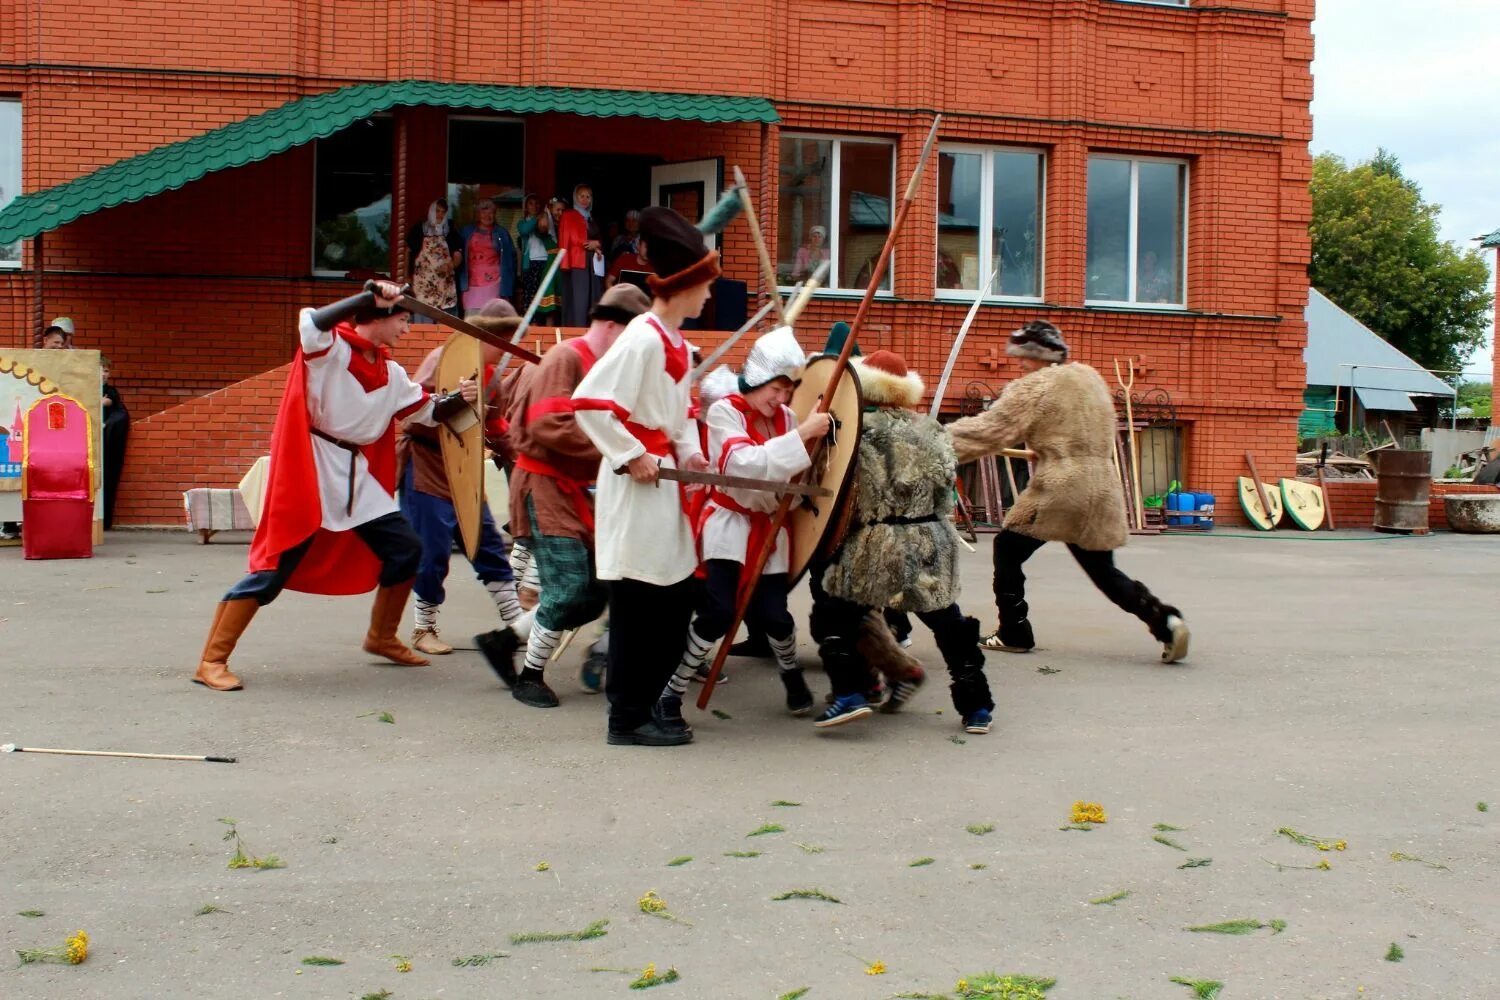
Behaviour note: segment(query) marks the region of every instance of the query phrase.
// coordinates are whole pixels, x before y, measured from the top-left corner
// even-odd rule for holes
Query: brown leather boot
[[[242,681],[228,669],[228,660],[244,630],[259,609],[259,604],[253,597],[220,602],[193,681],[215,691],[234,691],[243,689]]]
[[[369,630],[362,647],[367,652],[381,656],[397,664],[408,666],[424,666],[430,664],[429,660],[415,653],[398,638],[397,633],[405,607],[414,583],[414,579],[389,587],[381,587],[377,592],[372,610]]]
[[[412,638],[412,647],[419,652],[430,655],[445,655],[453,652],[453,647],[440,639],[437,628],[421,628],[414,631]]]

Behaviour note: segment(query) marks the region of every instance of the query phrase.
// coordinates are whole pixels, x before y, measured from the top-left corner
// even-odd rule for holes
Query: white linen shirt
[[[625,426],[626,421],[662,431],[670,441],[667,455],[658,457],[663,467],[676,468],[691,455],[702,454],[696,424],[688,414],[691,399],[690,366],[675,380],[666,371],[667,350],[663,336],[676,348],[690,349],[679,332],[670,330],[650,311],[633,319],[613,345],[587,373],[574,392],[575,420],[601,453],[595,506],[597,575],[600,580],[630,579],[660,586],[676,584],[695,573],[699,561],[693,529],[682,507],[679,484],[666,481],[646,486],[617,471],[648,450]]]
[[[352,346],[333,332],[320,330],[312,321],[313,309],[302,309],[299,318],[299,336],[306,366],[306,404],[311,427],[357,446],[376,442],[396,419],[412,418],[423,424],[433,424],[431,398],[394,360],[386,360],[387,384],[368,392],[349,370]],[[354,457],[355,471],[352,512],[348,509],[350,452],[314,434],[311,441],[322,511],[322,527],[330,531],[344,531],[399,510],[394,496],[370,474],[367,460],[362,453]]]
[[[725,475],[787,482],[811,465],[811,457],[798,432],[796,415],[788,407],[781,407],[789,431],[759,445],[742,440],[749,436],[746,416],[726,398],[714,403],[708,411],[709,459],[713,470]],[[701,540],[704,559],[725,559],[745,564],[751,529],[749,516],[716,505],[710,497],[711,510],[703,524]],[[781,498],[778,494],[756,490],[719,488],[715,491],[725,493],[730,500],[749,510],[769,514],[775,511]],[[776,548],[762,573],[784,573],[788,571],[790,540],[784,525],[778,536]],[[725,443],[733,445],[725,455]]]

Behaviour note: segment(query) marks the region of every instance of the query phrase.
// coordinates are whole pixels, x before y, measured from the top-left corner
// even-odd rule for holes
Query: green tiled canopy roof
[[[0,245],[38,235],[100,210],[179,188],[212,172],[256,162],[340,130],[374,114],[396,107],[421,105],[490,110],[514,114],[558,112],[597,117],[631,117],[720,123],[741,122],[775,123],[779,118],[770,102],[760,98],[617,90],[448,84],[415,81],[357,85],[297,100],[252,117],[115,163],[55,187],[16,197],[0,214]]]
[[[1480,238],[1480,244],[1482,248],[1493,248],[1500,247],[1500,229],[1498,229]]]

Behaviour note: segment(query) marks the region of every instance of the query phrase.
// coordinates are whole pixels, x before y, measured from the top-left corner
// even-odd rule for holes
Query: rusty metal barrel
[[[1374,530],[1388,533],[1427,534],[1429,529],[1429,505],[1432,479],[1431,472],[1432,453],[1428,451],[1391,449],[1373,452],[1377,465],[1377,492],[1374,510]]]

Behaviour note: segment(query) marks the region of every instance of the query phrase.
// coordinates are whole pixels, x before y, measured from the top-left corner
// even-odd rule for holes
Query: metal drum
[[[1372,453],[1377,463],[1377,492],[1374,511],[1374,529],[1381,532],[1427,535],[1429,528],[1429,504],[1431,488],[1431,451],[1383,450]]]

